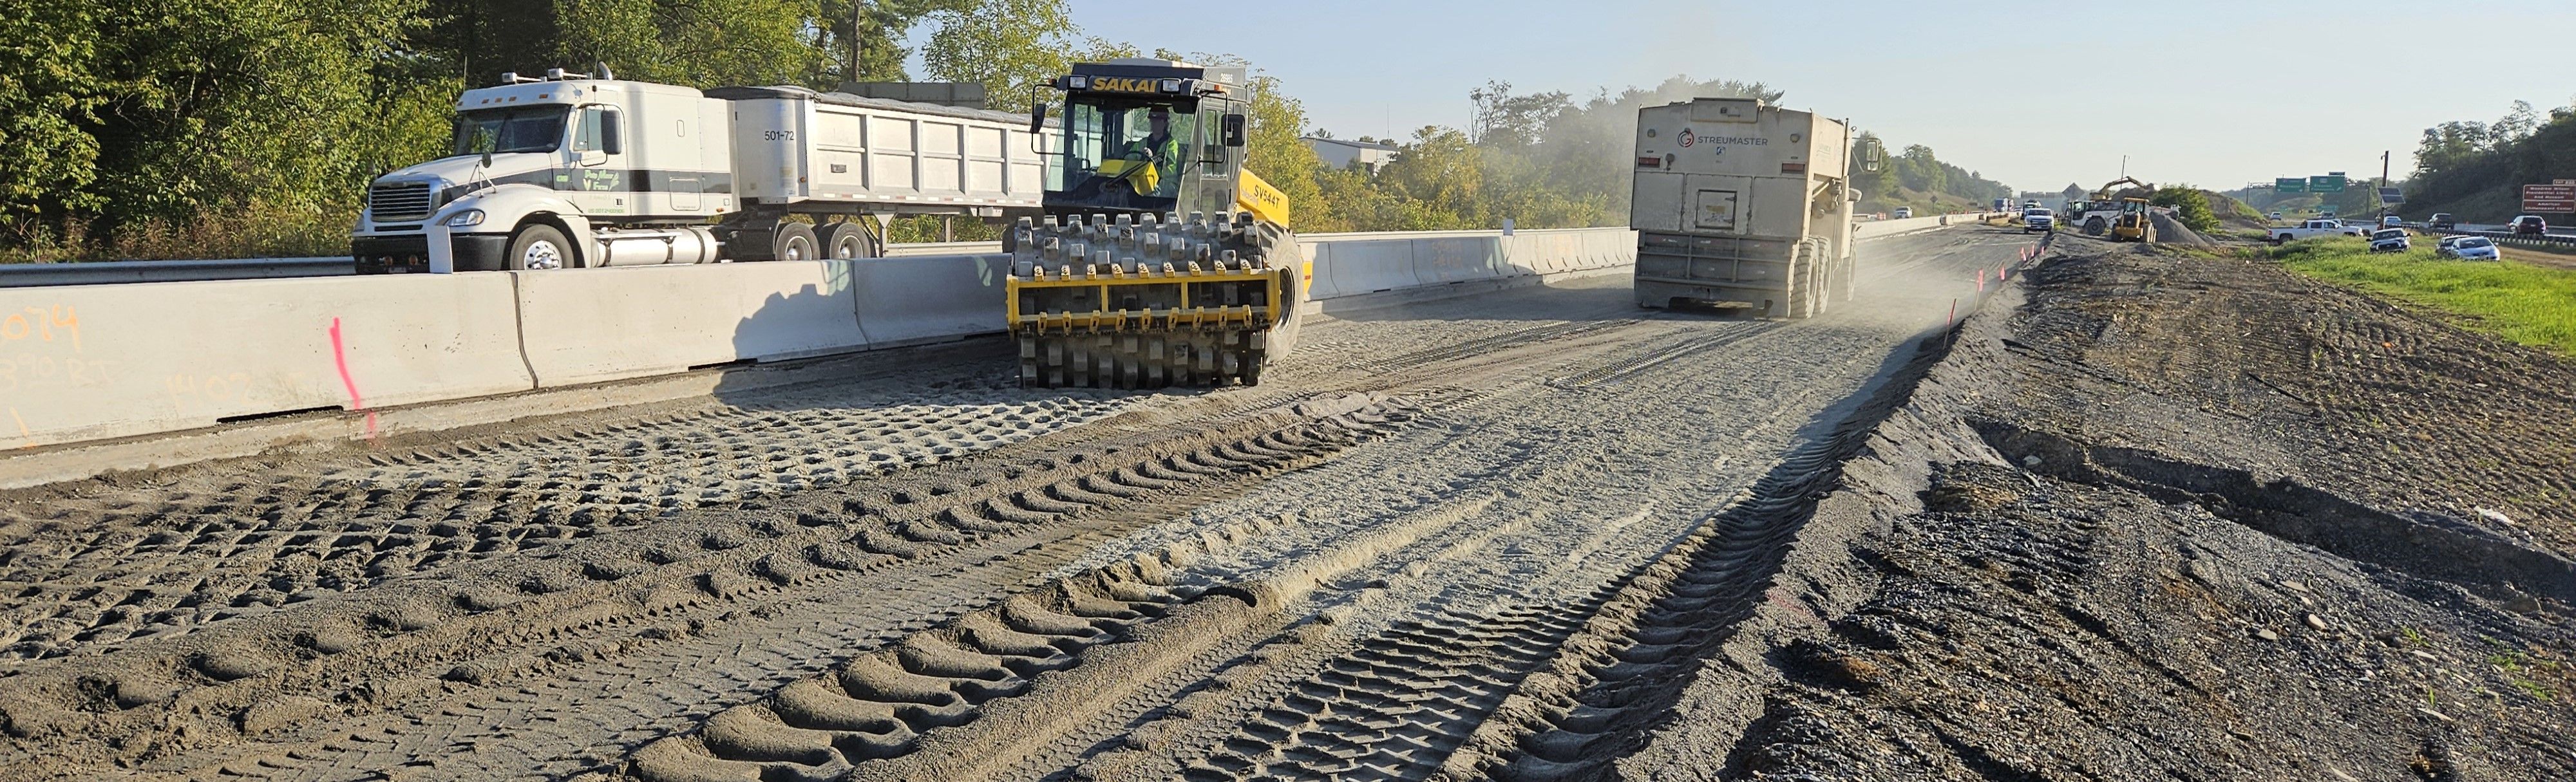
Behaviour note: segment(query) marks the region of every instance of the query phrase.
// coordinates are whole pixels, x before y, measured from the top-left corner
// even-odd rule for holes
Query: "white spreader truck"
[[[599,77],[553,69],[541,78],[504,74],[500,85],[464,91],[458,100],[452,154],[383,175],[372,182],[350,243],[360,273],[520,270],[760,260],[875,257],[883,252],[885,220],[901,215],[953,215],[998,222],[1042,214],[1042,201],[1056,129],[1030,126],[1025,115],[814,91],[794,86],[694,88],[615,79],[603,70]]]
[[[1803,318],[1822,313],[1831,301],[1850,299],[1856,280],[1851,211],[1858,194],[1847,187],[1851,137],[1845,122],[1771,106],[1754,99],[1699,98],[1688,102],[1640,109],[1637,129],[1631,224],[1640,234],[1633,286],[1640,306],[1650,308],[1699,305],[1746,309],[1756,316]]]

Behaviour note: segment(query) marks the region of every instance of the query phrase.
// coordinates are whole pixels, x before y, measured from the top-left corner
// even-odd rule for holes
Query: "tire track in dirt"
[[[792,684],[765,701],[718,714],[695,733],[659,740],[635,754],[633,775],[648,782],[743,778],[872,779],[1026,779],[1030,769],[1012,759],[1041,745],[1067,743],[1087,714],[1082,702],[1132,700],[1139,692],[1162,696],[1153,681],[1181,668],[1212,663],[1241,652],[1245,642],[1279,630],[1268,618],[1331,579],[1411,544],[1492,502],[1486,498],[1426,512],[1360,535],[1344,536],[1329,550],[1245,581],[1176,573],[1172,565],[1223,550],[1224,543],[1191,541],[1139,554],[1132,561],[1061,578],[1042,601],[1025,595],[936,631],[915,635],[893,650],[866,655],[833,675]]]
[[[1532,673],[1446,765],[1448,775],[1533,782],[1616,777],[1612,764],[1673,718],[1672,706],[1693,674],[1762,601],[1799,530],[1814,513],[1816,501],[1841,480],[1841,466],[1903,402],[1937,353],[1927,347],[1866,403],[1836,424],[1830,436],[1810,440],[1792,451],[1756,482],[1749,497],[1701,524],[1673,548],[1627,577],[1543,670]]]
[[[171,751],[237,730],[245,739],[284,719],[262,710],[340,711],[316,706],[401,686],[406,670],[469,686],[497,685],[560,665],[618,657],[661,637],[704,635],[747,607],[796,605],[867,582],[916,577],[1047,543],[1080,543],[1067,536],[1113,534],[1123,527],[1066,527],[1059,522],[1141,499],[1152,511],[1117,524],[1150,524],[1172,511],[1154,501],[1255,483],[1265,476],[1321,459],[1391,428],[1412,415],[1405,402],[1360,400],[1305,416],[1273,415],[1202,435],[1144,438],[1141,449],[1104,443],[1085,453],[1035,459],[957,476],[964,480],[846,498],[813,497],[800,509],[776,509],[754,524],[677,525],[575,550],[512,576],[427,579],[369,590],[371,599],[291,621],[247,622],[119,656],[114,670],[70,671],[0,681],[0,700],[17,732],[53,739],[57,750],[111,739],[120,757]],[[1000,552],[972,544],[1032,537]],[[235,715],[227,724],[203,725],[206,715]],[[170,735],[171,721],[198,729]],[[977,558],[941,566],[961,554]]]
[[[1734,344],[1761,332],[1781,326],[1776,322],[1747,322],[1709,334],[1694,334],[1676,343],[1654,348],[1633,356],[1601,363],[1586,370],[1548,380],[1550,385],[1566,389],[1584,389],[1611,383],[1628,376],[1697,352],[1720,349]]]
[[[1258,438],[1226,440],[1224,434],[1253,430],[1240,419],[1259,416],[1263,406],[1324,388],[1415,390],[1442,397],[1435,407],[1447,415],[1477,414],[1441,423],[1452,439],[1497,422],[1512,429],[1535,423],[1514,419],[1533,408],[1566,403],[1546,395],[1547,372],[1563,372],[1576,355],[1598,355],[1601,350],[1638,351],[1637,343],[1669,334],[1670,323],[1640,331],[1637,319],[1562,322],[1507,329],[1448,346],[1431,335],[1478,331],[1496,321],[1478,321],[1473,329],[1394,322],[1344,324],[1381,359],[1305,376],[1306,388],[1287,387],[1163,400],[1163,412],[1127,423],[1102,418],[1084,427],[1093,434],[1042,447],[1002,446],[1000,452],[888,481],[913,491],[911,502],[897,502],[897,490],[797,488],[777,498],[685,510],[615,536],[575,537],[571,543],[496,553],[488,560],[460,562],[429,573],[390,578],[353,593],[313,598],[264,615],[239,617],[191,637],[151,638],[120,644],[113,657],[147,663],[112,675],[63,678],[76,668],[98,673],[106,668],[50,659],[20,670],[57,686],[28,688],[20,679],[0,680],[0,715],[29,714],[38,733],[66,729],[32,741],[11,741],[19,751],[41,746],[55,755],[116,758],[159,772],[235,773],[286,779],[339,779],[362,773],[429,778],[490,777],[532,774],[555,778],[620,768],[621,759],[653,740],[708,727],[713,717],[880,652],[894,655],[900,669],[907,638],[919,637],[925,650],[939,642],[1002,662],[1004,647],[961,646],[970,616],[1014,597],[1045,593],[1053,601],[1069,575],[1055,571],[1102,548],[1124,548],[1136,532],[1236,494],[1252,491],[1287,467],[1189,478],[1189,465],[1220,469],[1288,454],[1291,462],[1303,457],[1286,441]],[[1107,761],[1120,753],[1102,750],[1102,741],[1119,741],[1120,727],[1179,700],[1235,693],[1212,680],[1209,671],[1233,671],[1246,686],[1338,670],[1359,685],[1359,672],[1394,666],[1435,670],[1446,664],[1482,672],[1430,719],[1357,744],[1403,755],[1401,776],[1427,768],[1412,761],[1441,754],[1398,747],[1430,736],[1450,746],[1498,705],[1488,684],[1531,669],[1561,644],[1595,600],[1577,595],[1570,603],[1563,584],[1546,594],[1509,598],[1511,590],[1486,583],[1487,594],[1506,597],[1489,604],[1428,603],[1406,582],[1453,583],[1441,572],[1389,574],[1394,566],[1374,558],[1351,575],[1321,588],[1319,599],[1329,608],[1376,604],[1379,614],[1350,616],[1338,623],[1320,623],[1292,606],[1285,615],[1256,600],[1208,596],[1228,568],[1171,568],[1168,585],[1132,578],[1171,597],[1128,607],[1145,620],[1118,628],[1109,642],[1084,645],[1066,655],[1105,663],[1099,670],[1136,670],[1149,683],[1101,693],[1118,716],[1066,722],[1047,716],[1043,742],[1009,745],[1027,755],[1008,766],[1014,779],[1041,775],[1075,762]],[[1641,394],[1699,394],[1707,376],[1685,369],[1717,359],[1711,352],[1680,352],[1613,379]],[[283,639],[253,637],[248,649],[223,647],[240,625],[288,615],[337,621],[344,632]],[[999,692],[974,707],[1014,711],[1040,693],[1076,680],[1087,663],[1053,671],[1030,668],[1017,695]],[[101,740],[113,730],[88,731],[81,716],[50,722],[64,713],[139,711],[181,716],[156,725],[150,716],[125,717],[148,727],[124,745]],[[727,558],[693,578],[677,579],[698,598],[654,605],[652,587],[663,583],[684,560],[655,561],[686,550],[690,559]],[[1280,659],[1295,666],[1245,665],[1244,651],[1290,637],[1333,638]],[[1458,536],[1509,528],[1508,520],[1495,518],[1408,544],[1428,554],[1451,550]],[[1142,653],[1134,641],[1161,633],[1192,639],[1221,638],[1186,654]],[[1543,534],[1567,537],[1553,551],[1626,557],[1597,538],[1567,535],[1563,523],[1551,521]],[[1232,628],[1227,632],[1154,630],[1183,606],[1218,615],[1190,628]],[[1104,477],[1097,467],[1140,454],[1156,458],[1180,454],[1183,458]],[[1462,561],[1527,556],[1516,541],[1497,548],[1463,548]],[[1156,421],[1189,423],[1211,431],[1199,440],[1148,431]],[[1764,378],[1781,406],[1797,406],[1798,380]],[[1199,481],[1160,493],[1124,498],[1119,491],[1155,487],[1129,479]],[[845,571],[831,566],[835,552],[893,558]],[[1620,533],[1625,541],[1677,534],[1648,521]],[[954,731],[959,747],[991,739],[985,730]],[[650,682],[650,696],[625,697],[618,682]],[[1272,535],[1328,524],[1329,519],[1312,518],[1268,531]],[[1335,730],[1302,732],[1321,747],[1348,725],[1334,721]],[[507,611],[527,611],[539,620],[520,628],[504,620]],[[1355,596],[1392,591],[1410,596],[1379,605]],[[1213,703],[1209,715],[1229,729],[1240,722]],[[1493,304],[1464,301],[1451,308],[1472,314]],[[176,658],[139,654],[152,648],[188,652]],[[915,738],[928,739],[952,728],[916,729]],[[1743,473],[1726,469],[1730,457],[1719,457],[1714,468],[1727,476]],[[1356,420],[1371,438],[1390,430]],[[1059,703],[1087,703],[1080,692],[1066,692]],[[1578,411],[1555,410],[1550,416],[1580,422]],[[356,637],[356,643],[326,653],[321,647],[340,645],[341,636]],[[181,692],[158,691],[166,672]],[[852,590],[868,590],[869,601],[848,600]],[[992,684],[990,677],[956,677],[951,692],[968,678]],[[923,512],[933,506],[960,512],[944,516]],[[1011,521],[1010,515],[1046,516],[1040,521]],[[1800,344],[1822,345],[1789,339],[1765,350]],[[484,621],[469,633],[448,628]],[[467,460],[489,458],[489,452],[461,454]],[[1865,349],[1842,360],[1868,361]],[[915,667],[932,656],[915,649]],[[1747,443],[1745,453],[1760,460],[1759,449]],[[1586,294],[1593,310],[1604,296]],[[1076,464],[1074,454],[1101,461]],[[206,762],[229,757],[221,769]],[[192,697],[185,709],[171,704]],[[192,694],[222,690],[220,697]]]
[[[1391,623],[1344,640],[1329,640],[1345,633],[1321,618],[1295,626],[1245,655],[1216,666],[1167,708],[1120,705],[1104,714],[1140,713],[1138,719],[1064,762],[1031,758],[1010,779],[1305,778],[1408,779],[1430,775],[1482,724],[1519,679],[1550,659],[1611,591],[1606,585],[1619,568],[1588,575],[1570,567],[1548,579],[1593,585],[1590,593],[1550,599],[1487,583],[1446,587],[1481,592],[1495,604],[1468,608],[1442,598],[1354,597],[1321,616],[1392,616]],[[1566,461],[1556,477],[1488,473],[1476,479],[1527,496],[1554,496],[1553,486],[1574,486],[1598,477],[1602,465]],[[1515,555],[1493,550],[1433,558],[1440,562],[1483,563],[1520,557],[1570,562],[1601,550],[1607,537],[1584,539],[1570,530],[1550,529],[1545,536],[1569,535],[1565,548]],[[1652,409],[1660,400],[1700,388],[1689,369],[1652,375],[1637,395],[1619,401]],[[1717,460],[1760,458],[1763,431],[1805,425],[1804,416],[1776,417],[1744,430],[1745,449]],[[1774,400],[1782,409],[1803,409],[1835,395],[1832,383],[1782,383],[1794,392]],[[1513,400],[1542,410],[1562,403],[1545,395],[1528,400],[1524,388],[1541,378],[1523,377],[1520,386],[1493,389],[1478,398],[1486,406]],[[1384,576],[1358,593],[1401,591],[1406,580],[1442,581],[1440,565]],[[1595,528],[1593,534],[1612,535],[1658,512],[1652,508]],[[1813,344],[1783,330],[1764,353]],[[1486,530],[1512,540],[1526,540],[1525,523]],[[1438,418],[1457,417],[1472,406],[1443,407]],[[1853,351],[1844,359],[1872,363],[1869,351]],[[1510,420],[1516,412],[1498,408],[1491,415]],[[1712,407],[1749,412],[1747,408],[1711,402]],[[1620,413],[1601,409],[1592,414],[1616,418]]]
[[[1637,318],[1601,321],[1577,321],[1533,326],[1459,343],[1428,348],[1394,356],[1353,362],[1358,368],[1380,372],[1415,368],[1481,354],[1624,328],[1643,322]]]
[[[455,564],[550,549],[611,531],[633,529],[674,511],[760,500],[943,461],[1105,418],[1125,403],[1068,397],[995,404],[903,404],[784,411],[730,407],[580,430],[507,435],[365,458],[369,466],[311,470],[289,467],[261,477],[221,474],[140,490],[10,504],[41,514],[10,525],[8,554],[0,560],[0,589],[16,594],[0,611],[0,658],[39,659],[140,638],[167,636]],[[768,400],[790,404],[811,391]]]

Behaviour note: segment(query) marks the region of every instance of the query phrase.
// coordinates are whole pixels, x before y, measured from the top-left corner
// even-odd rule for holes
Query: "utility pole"
[[[2387,187],[2390,174],[2390,166],[2393,150],[2383,151],[2383,173],[2373,191],[2373,197],[2378,200],[2380,208],[2379,212],[2383,216],[2388,213],[2388,204],[2385,198],[2379,193],[2377,189]]]

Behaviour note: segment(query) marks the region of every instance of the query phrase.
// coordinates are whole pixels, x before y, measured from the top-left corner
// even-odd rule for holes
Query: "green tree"
[[[2195,231],[2209,231],[2219,227],[2220,221],[2203,191],[2192,185],[2171,185],[2158,188],[2149,197],[2150,204],[2174,208],[2178,219],[2187,227]]]
[[[0,219],[24,232],[41,231],[44,217],[97,206],[98,196],[86,188],[97,178],[98,139],[87,130],[100,122],[99,112],[117,88],[93,72],[102,40],[102,9],[91,3],[19,2],[0,16]]]
[[[817,88],[831,88],[844,81],[910,81],[904,65],[914,52],[902,43],[912,31],[935,13],[968,10],[976,5],[976,0],[819,0],[821,18],[816,25],[814,44],[828,59],[828,65],[819,69],[808,81]],[[861,45],[861,62],[855,74],[848,69],[848,50],[853,31],[853,6],[857,7],[858,37]]]
[[[100,144],[93,202],[108,227],[148,217],[187,222],[205,210],[259,208],[305,212],[352,203],[377,147],[366,136],[416,137],[419,129],[377,127],[378,97],[407,94],[394,84],[410,74],[379,66],[398,59],[402,40],[418,23],[419,4],[408,0],[350,0],[326,5],[260,0],[232,0],[144,8],[112,3],[100,18],[100,44],[93,69],[114,86],[88,131]]]
[[[816,0],[558,0],[558,57],[569,70],[584,71],[601,62],[623,78],[705,87],[733,84],[797,83],[822,70],[830,55],[807,36],[820,11]]]
[[[936,11],[929,18],[938,26],[922,49],[925,71],[936,80],[982,83],[993,106],[1010,106],[1030,94],[1030,89],[1067,72],[1070,64],[1067,56],[1081,39],[1064,0],[979,0],[966,7]]]
[[[1394,226],[1363,227],[1367,230],[1431,230],[1485,228],[1482,200],[1484,181],[1479,148],[1470,143],[1463,131],[1429,125],[1416,131],[1413,142],[1403,145],[1392,161],[1381,168],[1377,180],[1401,201]]]

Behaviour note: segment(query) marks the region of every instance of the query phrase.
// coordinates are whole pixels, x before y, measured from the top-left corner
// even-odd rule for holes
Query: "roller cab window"
[[[1077,101],[1068,107],[1069,116],[1063,130],[1066,163],[1062,190],[1077,199],[1102,205],[1158,210],[1167,209],[1178,199],[1186,166],[1196,159],[1200,146],[1198,115],[1164,103]]]

